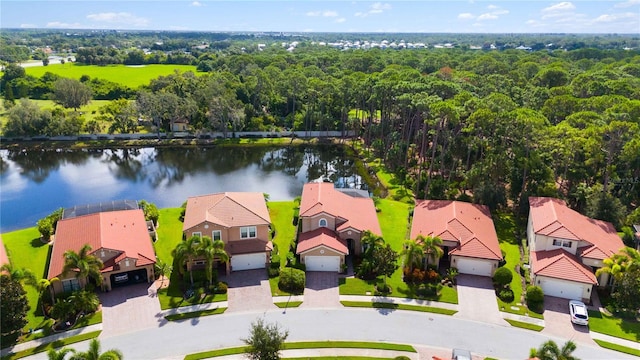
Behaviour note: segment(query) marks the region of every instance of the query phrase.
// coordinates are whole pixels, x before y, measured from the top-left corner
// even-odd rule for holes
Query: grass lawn
[[[88,75],[92,78],[98,78],[121,84],[129,87],[135,89],[143,85],[148,85],[152,79],[172,74],[177,70],[184,72],[191,71],[197,74],[204,74],[196,72],[196,66],[186,65],[169,65],[155,64],[140,66],[110,65],[106,66],[89,65],[85,65],[74,63],[67,63],[63,64],[53,64],[46,66],[25,68],[27,75],[31,75],[39,78],[47,72],[50,72],[63,77],[79,79],[84,75]]]
[[[278,202],[268,202],[268,206],[273,228],[275,231],[273,242],[277,247],[280,258],[281,267],[286,266],[286,255],[289,251],[290,245],[295,242],[297,228],[293,224],[293,220],[295,204],[294,201],[280,201]]]
[[[187,313],[175,314],[165,316],[165,319],[169,321],[176,321],[188,319],[193,318],[197,318],[205,316],[221,314],[225,312],[227,308],[225,306],[220,308],[213,309],[191,312]]]
[[[300,301],[291,301],[287,302],[277,302],[273,304],[280,308],[293,308],[298,307],[304,302]]]
[[[512,325],[512,326],[531,330],[539,332],[544,329],[544,327],[524,322],[522,322],[510,319],[505,319],[505,321],[506,321]]]
[[[319,360],[388,360],[389,358],[368,357],[362,356],[321,356],[319,357],[313,357],[291,358],[285,358],[283,359],[292,360],[304,360],[308,359]]]
[[[48,267],[48,262],[50,247],[48,244],[43,244],[40,240],[40,234],[35,226],[30,228],[24,229],[2,234],[2,240],[7,250],[8,256],[14,268],[23,268],[31,270],[38,279],[45,278]],[[42,314],[37,291],[31,286],[23,285],[31,308],[27,313],[27,319],[28,323],[24,328],[25,332],[31,329],[38,329],[44,327],[47,322]]]
[[[589,329],[592,331],[633,341],[640,342],[640,322],[633,322],[629,320],[626,320],[612,316],[596,311],[589,310]]]
[[[375,302],[342,301],[340,303],[347,307],[357,307],[374,308],[396,310],[405,310],[414,311],[435,313],[447,315],[452,315],[458,312],[455,310],[444,309],[435,307],[424,306],[410,305],[389,303]]]
[[[37,347],[18,352],[1,358],[4,360],[10,360],[18,359],[33,355],[38,353],[45,352],[51,349],[57,349],[71,344],[96,338],[100,335],[101,331],[92,332],[71,337],[38,346]]]
[[[273,296],[285,296],[298,295],[302,295],[302,293],[296,294],[298,293],[291,293],[281,289],[278,287],[279,277],[280,276],[276,276],[276,277],[269,278],[269,282],[272,295]],[[286,267],[280,270],[282,271],[286,271]]]
[[[173,260],[172,251],[182,239],[182,228],[183,224],[179,219],[182,209],[183,208],[164,208],[159,210],[159,227],[157,230],[158,239],[154,244],[156,255],[159,259],[169,264],[173,264]]]
[[[616,344],[597,339],[593,340],[601,347],[628,354],[640,357],[640,349],[636,349],[630,348]]]

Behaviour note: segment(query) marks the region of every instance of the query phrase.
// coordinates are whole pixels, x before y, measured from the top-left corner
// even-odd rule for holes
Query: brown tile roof
[[[611,223],[589,218],[569,208],[564,201],[555,198],[543,197],[529,197],[530,213],[534,233],[552,237],[584,241],[591,245],[578,249],[578,254],[583,257],[603,260],[618,252],[623,248],[624,244]]]
[[[560,248],[552,250],[532,252],[531,261],[534,274],[544,276],[578,282],[592,284],[597,284],[597,279],[587,266],[583,265],[577,257]]]
[[[0,266],[5,265],[3,264],[8,264],[10,263],[8,257],[5,246],[4,246],[1,235],[0,236]]]
[[[418,235],[429,236],[437,236],[444,240],[455,241],[460,245],[448,253],[455,255],[478,258],[500,260],[502,257],[496,232],[487,206],[456,201],[442,200],[416,200],[411,231],[411,239],[415,239]]]
[[[86,243],[91,246],[93,254],[103,248],[122,252],[116,258],[116,260],[127,258],[134,259],[136,266],[142,266],[155,263],[155,254],[142,209],[115,211],[98,213],[60,220],[57,226],[48,273],[48,279],[61,275],[64,264],[63,254],[68,250],[79,251]],[[110,271],[116,262],[108,260],[102,272]]]
[[[308,183],[304,185],[301,199],[300,212],[300,217],[308,217],[324,213],[326,213],[344,221],[344,223],[337,222],[337,231],[341,231],[350,227],[362,232],[368,230],[377,235],[382,235],[374,204],[372,198],[356,198],[343,193],[335,189],[333,183],[318,182],[320,183]]]
[[[273,245],[271,241],[267,241],[258,239],[245,239],[243,240],[235,241],[231,241],[225,244],[225,250],[229,255],[242,254],[264,252],[273,250]]]
[[[215,224],[228,228],[234,227],[256,225],[269,225],[271,221],[264,197],[263,193],[253,192],[226,192],[192,197],[188,197],[184,221],[183,232],[206,221]]]
[[[318,229],[300,234],[296,251],[296,254],[300,254],[320,246],[325,246],[346,255],[348,254],[348,250],[346,241],[339,238],[335,232],[327,228],[318,228]]]

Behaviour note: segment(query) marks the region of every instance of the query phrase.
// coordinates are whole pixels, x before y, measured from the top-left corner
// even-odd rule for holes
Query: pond
[[[6,232],[35,225],[38,220],[58,208],[123,199],[139,200],[143,199],[156,204],[159,208],[180,206],[190,196],[228,191],[247,191],[267,193],[272,201],[289,200],[301,195],[303,184],[310,181],[331,181],[340,187],[367,188],[356,171],[355,160],[347,155],[343,147],[332,145],[322,146],[292,146],[286,147],[242,146],[202,148],[190,147],[81,150],[0,150],[0,232]]]

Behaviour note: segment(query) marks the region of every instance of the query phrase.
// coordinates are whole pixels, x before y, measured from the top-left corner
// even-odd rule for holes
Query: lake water
[[[261,147],[167,148],[151,148],[103,150],[34,150],[18,151],[0,150],[0,233],[36,225],[36,221],[58,208],[122,199],[145,200],[154,203],[159,207],[178,207],[190,196],[228,191],[251,191],[268,193],[271,200],[290,200],[301,195],[303,183],[316,180],[330,180],[341,186],[362,188],[361,179],[356,173],[354,159],[347,156],[343,148],[336,146],[296,146],[275,148]]]

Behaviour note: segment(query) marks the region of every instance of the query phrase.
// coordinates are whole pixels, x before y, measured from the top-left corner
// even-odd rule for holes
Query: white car
[[[588,325],[588,321],[589,321],[587,309],[586,305],[582,302],[575,300],[571,300],[569,303],[569,309],[572,323],[579,325]]]

